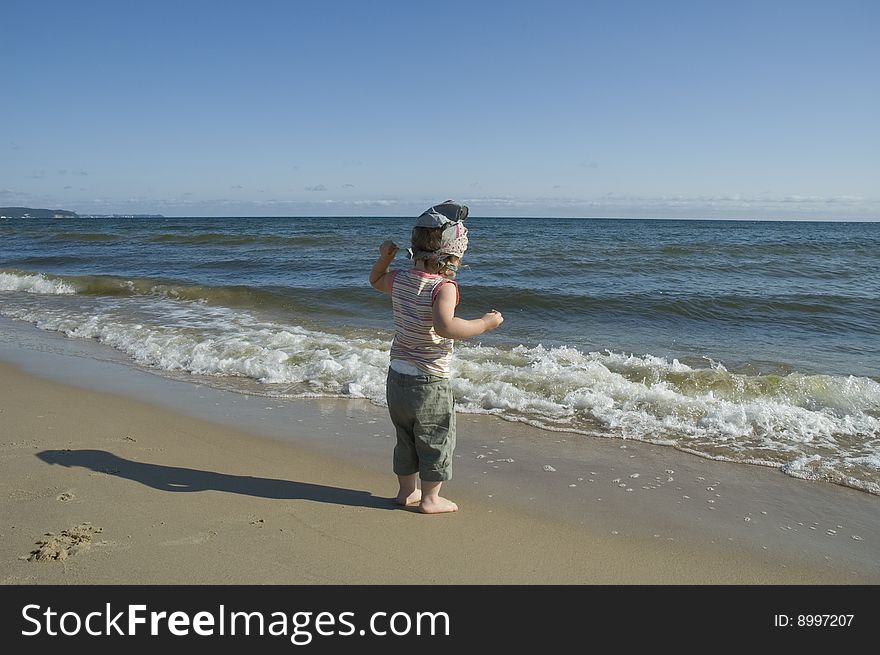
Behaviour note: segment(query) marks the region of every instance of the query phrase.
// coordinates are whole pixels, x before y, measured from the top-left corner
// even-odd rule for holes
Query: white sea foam
[[[519,346],[511,349],[459,344],[453,364],[453,387],[459,411],[491,414],[549,429],[642,440],[669,445],[706,457],[781,467],[789,475],[830,481],[880,494],[880,384],[869,378],[818,375],[754,376],[735,374],[716,362],[702,369],[651,355],[587,352],[570,347]],[[239,379],[276,396],[341,396],[363,398],[383,405],[389,343],[385,338],[358,338],[265,321],[246,311],[163,296],[108,297],[88,296],[69,297],[75,290],[62,280],[0,273],[0,290],[26,292],[4,300],[0,313],[71,337],[96,340],[129,355],[138,364],[164,370],[213,376],[228,383]]]
[[[0,291],[23,291],[35,294],[57,294],[68,295],[75,294],[76,290],[68,283],[60,279],[50,279],[42,274],[19,274],[0,272]]]

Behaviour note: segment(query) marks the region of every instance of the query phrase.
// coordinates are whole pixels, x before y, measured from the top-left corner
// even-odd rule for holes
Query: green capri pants
[[[452,393],[449,379],[427,374],[415,376],[402,374],[389,368],[386,387],[386,395],[390,416],[396,430],[397,441],[393,453],[393,472],[398,475],[409,475],[418,472],[421,480],[437,482],[452,479],[452,459],[456,441],[456,420]]]

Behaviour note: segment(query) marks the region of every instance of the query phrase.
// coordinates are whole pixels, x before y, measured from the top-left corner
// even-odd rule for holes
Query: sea
[[[458,412],[489,414],[535,426],[551,440],[561,431],[612,439],[652,442],[714,460],[774,467],[791,476],[833,483],[880,495],[880,222],[838,222],[469,217],[470,247],[457,278],[461,300],[456,315],[473,319],[494,308],[506,317],[499,330],[455,343],[453,386]],[[182,217],[170,218],[0,219],[0,315],[71,338],[95,341],[118,352],[132,366],[233,391],[282,398],[317,397],[361,398],[382,406],[393,329],[390,298],[369,287],[368,276],[383,239],[407,248],[413,217]],[[407,268],[411,263],[400,253],[391,268]]]

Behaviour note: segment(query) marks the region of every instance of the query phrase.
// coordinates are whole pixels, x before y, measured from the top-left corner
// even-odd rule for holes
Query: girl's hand
[[[486,326],[486,331],[494,330],[503,323],[504,319],[501,313],[494,309],[483,315],[482,320]]]
[[[379,248],[380,256],[385,258],[392,259],[396,256],[396,254],[399,249],[394,242],[390,240],[386,240],[381,244]]]

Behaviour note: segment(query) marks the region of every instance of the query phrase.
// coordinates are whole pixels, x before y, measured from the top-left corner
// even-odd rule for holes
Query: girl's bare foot
[[[405,506],[419,503],[421,500],[422,494],[420,489],[416,489],[407,495],[403,495],[406,492],[400,491],[396,498],[396,502],[398,505]]]
[[[432,514],[454,512],[458,510],[457,504],[449,500],[438,495],[426,496],[422,497],[419,507],[420,512],[428,514]]]

